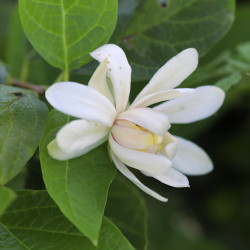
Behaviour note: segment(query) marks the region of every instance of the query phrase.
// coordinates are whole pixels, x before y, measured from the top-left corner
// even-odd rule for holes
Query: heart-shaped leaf
[[[55,0],[51,1],[45,0],[20,0],[20,14],[24,30],[29,40],[36,50],[51,64],[68,72],[69,69],[76,68],[90,60],[89,53],[99,46],[108,41],[115,27],[117,14],[117,0],[90,0],[86,1],[70,0]]]

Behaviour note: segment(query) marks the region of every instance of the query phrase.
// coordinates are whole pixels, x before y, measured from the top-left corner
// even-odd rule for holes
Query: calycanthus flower
[[[92,57],[101,62],[91,78],[87,86],[73,82],[62,82],[52,85],[46,92],[46,97],[49,103],[56,109],[68,115],[79,118],[70,122],[60,129],[55,138],[48,146],[48,153],[57,160],[66,160],[81,156],[108,140],[112,159],[118,170],[142,190],[157,199],[163,201],[168,200],[161,196],[141,183],[128,167],[140,170],[143,174],[154,178],[165,184],[175,187],[189,187],[188,178],[183,174],[192,175],[201,175],[212,171],[213,165],[209,157],[200,147],[188,140],[172,135],[168,132],[172,123],[189,123],[209,117],[217,111],[223,102],[225,94],[220,88],[213,86],[204,86],[193,89],[185,88],[174,89],[196,69],[198,62],[198,52],[192,48],[186,49],[170,60],[158,70],[150,81],[128,107],[131,79],[131,69],[123,50],[114,44],[107,44],[90,53]],[[148,106],[161,102],[158,106],[152,108]]]

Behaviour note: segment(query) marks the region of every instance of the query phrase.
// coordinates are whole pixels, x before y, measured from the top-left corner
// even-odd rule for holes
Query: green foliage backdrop
[[[100,249],[104,250],[129,249],[147,249],[152,250],[175,249],[248,249],[250,245],[248,232],[250,231],[249,170],[250,112],[249,108],[250,82],[250,35],[248,31],[250,23],[250,5],[247,1],[217,0],[89,0],[1,0],[0,5],[0,249]],[[183,83],[181,87],[194,87],[202,85],[217,85],[225,91],[227,96],[223,107],[214,117],[184,127],[177,125],[171,127],[171,132],[195,141],[204,148],[213,160],[216,169],[207,176],[190,178],[191,189],[175,189],[162,185],[150,178],[139,175],[140,180],[170,199],[164,204],[144,195],[131,183],[119,174],[111,161],[105,144],[78,158],[67,161],[57,161],[48,156],[47,145],[54,137],[57,131],[72,118],[51,109],[44,97],[44,90],[55,82],[69,80],[86,84],[98,64],[92,61],[89,53],[107,42],[117,44],[123,48],[132,67],[132,80],[131,101],[147,83],[155,72],[170,58],[185,48],[196,47],[201,58],[199,68]]]

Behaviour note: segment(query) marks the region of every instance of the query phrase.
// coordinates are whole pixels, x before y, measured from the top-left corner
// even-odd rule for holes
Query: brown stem
[[[27,89],[33,90],[34,91],[40,95],[44,95],[45,91],[47,88],[47,86],[41,85],[34,85],[30,83],[26,82],[23,82],[17,79],[13,79],[15,78],[11,79],[10,83],[9,84],[13,86],[22,88]]]

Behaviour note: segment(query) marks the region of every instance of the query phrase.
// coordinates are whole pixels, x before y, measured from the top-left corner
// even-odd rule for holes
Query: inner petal
[[[146,152],[156,154],[160,151],[161,147],[161,144],[163,140],[163,136],[155,134],[152,132],[146,129],[145,128],[127,120],[117,119],[111,130],[112,135],[115,141],[122,146],[127,148]]]

